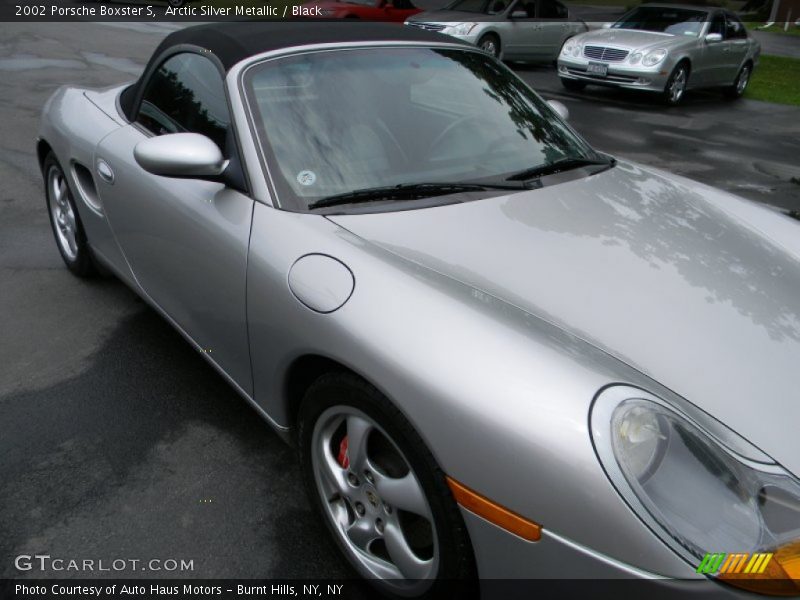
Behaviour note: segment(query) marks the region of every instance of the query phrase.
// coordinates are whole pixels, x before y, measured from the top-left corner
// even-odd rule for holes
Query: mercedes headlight
[[[458,23],[452,24],[446,27],[442,32],[451,35],[461,36],[468,35],[477,25],[477,23],[469,22],[464,22],[462,23]]]
[[[582,46],[580,43],[570,39],[566,41],[562,47],[561,54],[565,56],[570,56],[577,57],[581,55]]]
[[[648,67],[657,65],[665,59],[667,55],[667,50],[663,49],[655,49],[646,54],[643,59],[642,62],[643,65]]]
[[[758,591],[770,591],[752,586],[770,580],[800,592],[800,481],[751,444],[689,403],[679,399],[669,403],[644,391],[626,386],[614,386],[602,391],[593,404],[591,419],[593,441],[602,464],[616,488],[641,519],[668,545],[701,572],[719,576],[729,582]],[[722,564],[702,571],[700,566],[709,553],[748,554],[737,572],[723,574]],[[763,556],[756,565],[756,556],[771,554],[768,561]]]
[[[634,52],[629,58],[629,63],[634,65],[639,63],[641,61],[642,57],[643,56],[641,52]]]

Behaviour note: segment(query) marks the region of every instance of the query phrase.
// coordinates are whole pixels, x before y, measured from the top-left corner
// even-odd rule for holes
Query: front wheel
[[[666,104],[674,106],[679,104],[683,99],[687,88],[689,76],[689,67],[684,63],[680,63],[673,70],[665,86],[663,97]]]
[[[501,46],[499,38],[494,34],[489,33],[481,37],[477,44],[479,48],[496,58],[500,58]]]
[[[419,436],[401,413],[377,390],[354,375],[337,373],[323,376],[313,384],[304,397],[299,414],[298,445],[306,482],[312,499],[348,562],[382,593],[396,597],[435,597],[443,592],[442,586],[459,581],[468,592],[474,579],[474,560],[465,525],[442,472]]]
[[[726,90],[726,95],[731,98],[734,99],[740,98],[745,92],[751,76],[752,70],[752,65],[748,62],[741,68],[732,86]]]
[[[88,277],[97,273],[84,230],[66,176],[54,154],[50,152],[46,157],[43,164],[46,202],[52,228],[58,249],[67,267],[76,275],[80,277]]]

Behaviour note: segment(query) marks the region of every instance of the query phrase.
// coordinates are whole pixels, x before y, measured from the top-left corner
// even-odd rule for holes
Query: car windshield
[[[446,7],[448,10],[491,15],[500,13],[504,11],[512,0],[457,0]]]
[[[700,34],[704,24],[708,17],[707,12],[680,8],[658,7],[638,7],[628,13],[611,26],[616,29],[628,29],[667,33],[675,35],[683,35],[696,37]]]
[[[567,159],[599,160],[599,156],[558,117],[553,110],[504,66],[478,50],[382,47],[314,52],[260,62],[245,73],[245,87],[257,134],[281,207],[291,210],[306,210],[323,199],[376,187],[440,184],[463,184],[508,185],[508,176]]]

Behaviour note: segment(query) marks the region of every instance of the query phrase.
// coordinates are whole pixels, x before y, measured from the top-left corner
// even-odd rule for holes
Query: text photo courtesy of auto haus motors
[[[800,595],[800,0],[724,0],[720,3],[634,3],[624,0],[360,0],[116,3],[79,1],[4,6],[0,51],[1,177],[0,215],[0,598],[300,597],[305,598],[750,598]]]

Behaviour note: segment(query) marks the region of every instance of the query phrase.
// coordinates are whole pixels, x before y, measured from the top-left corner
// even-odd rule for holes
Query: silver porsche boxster
[[[577,91],[590,84],[642,90],[660,93],[668,104],[679,104],[688,89],[722,87],[732,99],[740,97],[745,91],[760,54],[760,44],[750,36],[741,20],[730,11],[712,7],[695,7],[687,5],[647,4],[633,9],[608,27],[573,37],[564,44],[558,59],[558,73],[564,86],[568,89]]]
[[[595,151],[560,115],[500,62],[472,46],[420,29],[387,25],[227,23],[183,29],[164,38],[137,82],[109,89],[60,88],[46,104],[37,147],[55,240],[66,265],[79,277],[110,270],[163,315],[284,439],[297,445],[312,501],[350,565],[384,592],[401,596],[434,595],[445,582],[513,578],[684,579],[720,591],[719,579],[751,590],[765,581],[794,590],[800,554],[800,401],[800,232],[796,220],[701,184]],[[709,553],[754,557],[746,570],[733,573]]]

